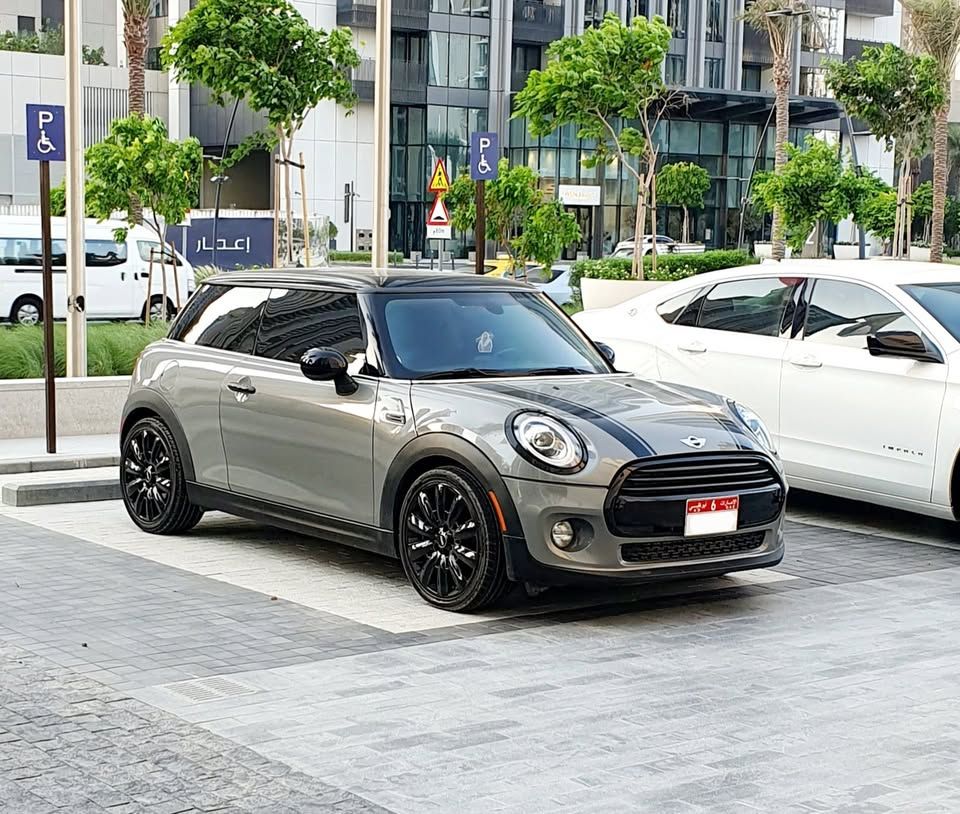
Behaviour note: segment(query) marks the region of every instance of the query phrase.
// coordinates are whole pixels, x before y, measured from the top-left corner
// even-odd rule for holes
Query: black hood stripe
[[[505,395],[555,409],[589,422],[614,438],[638,458],[654,456],[655,452],[647,442],[629,427],[596,410],[556,396],[552,396],[501,383],[482,383],[485,387]]]

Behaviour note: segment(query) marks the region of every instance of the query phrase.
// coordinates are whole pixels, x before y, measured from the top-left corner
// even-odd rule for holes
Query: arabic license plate
[[[701,499],[690,499],[686,503],[685,536],[695,536],[733,532],[737,530],[739,509],[739,496],[722,497]]]

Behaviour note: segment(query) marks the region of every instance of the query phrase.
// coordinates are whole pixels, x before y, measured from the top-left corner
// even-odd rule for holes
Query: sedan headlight
[[[570,474],[579,470],[586,464],[586,454],[584,445],[578,434],[563,422],[542,413],[521,412],[514,415],[507,425],[507,435],[513,446],[524,459],[536,466],[547,471],[562,474]]]
[[[776,448],[772,437],[761,418],[752,410],[744,405],[730,399],[728,403],[733,413],[746,425],[765,448],[771,453],[776,454]]]

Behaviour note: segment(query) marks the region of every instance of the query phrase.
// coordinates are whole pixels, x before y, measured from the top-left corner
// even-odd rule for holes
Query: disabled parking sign
[[[27,158],[32,161],[65,161],[66,155],[65,132],[65,113],[64,106],[37,104],[26,104],[27,120],[26,124]]]

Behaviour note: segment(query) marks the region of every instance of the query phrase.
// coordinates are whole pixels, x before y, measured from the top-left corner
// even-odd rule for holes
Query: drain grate
[[[161,688],[172,694],[179,696],[195,703],[200,703],[256,693],[257,689],[234,680],[218,676],[216,677],[202,678],[165,685]]]

